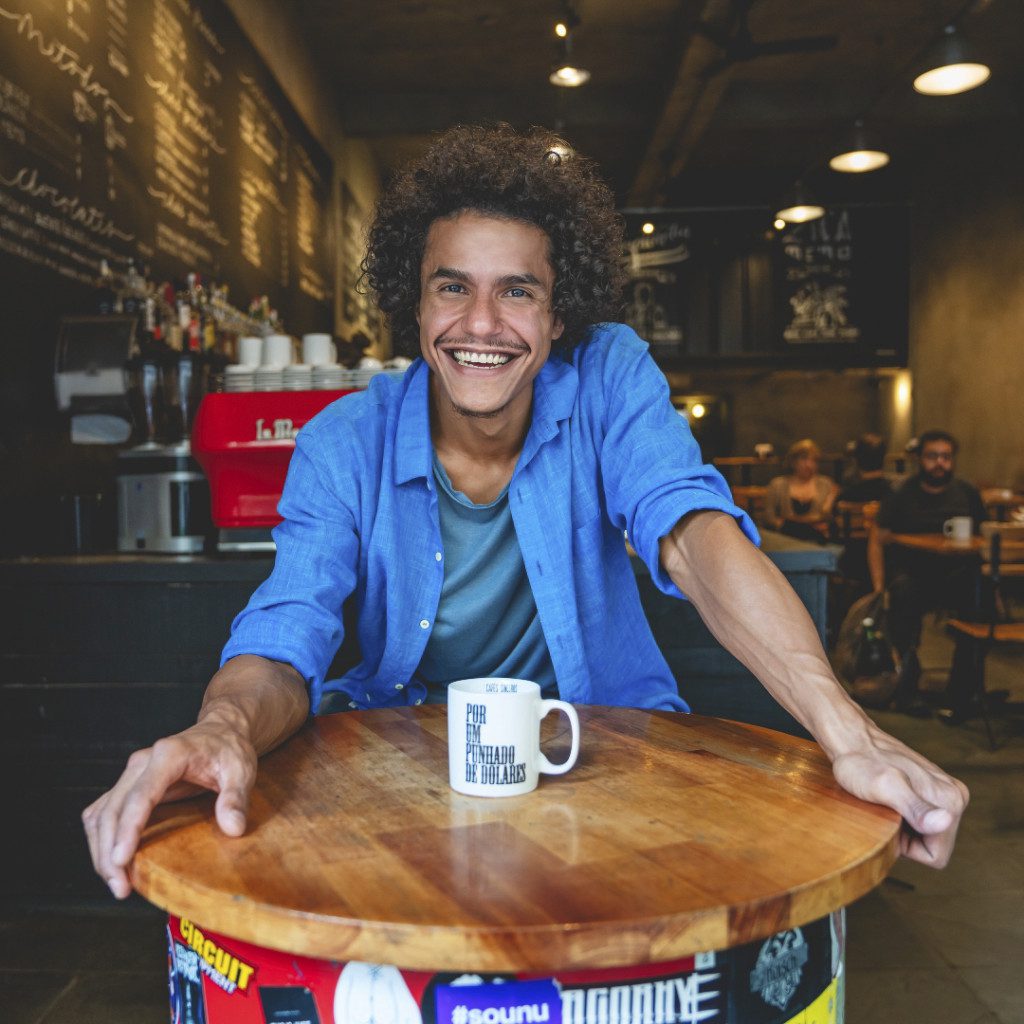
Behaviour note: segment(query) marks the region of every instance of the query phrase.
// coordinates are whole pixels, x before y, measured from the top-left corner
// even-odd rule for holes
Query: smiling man
[[[379,203],[364,266],[397,345],[421,354],[400,382],[378,377],[367,392],[337,401],[300,432],[281,503],[274,571],[239,616],[195,726],[133,755],[117,785],[83,813],[94,864],[117,897],[129,894],[127,866],[155,803],[204,788],[217,791],[216,820],[228,834],[241,834],[258,756],[291,735],[312,711],[403,705],[443,699],[448,681],[471,676],[527,676],[570,702],[688,710],[644,616],[622,535],[627,535],[662,591],[692,600],[713,632],[820,742],[845,789],[899,810],[908,823],[903,849],[908,856],[939,867],[947,861],[968,795],[963,785],[874,726],[837,684],[802,602],[755,544],[756,532],[715,470],[703,464],[687,426],[670,405],[666,381],[633,331],[611,323],[622,282],[622,235],[610,193],[583,158],[564,159],[546,133],[473,128],[453,130],[392,184]],[[355,600],[362,662],[338,680],[324,678],[342,638],[342,604]]]

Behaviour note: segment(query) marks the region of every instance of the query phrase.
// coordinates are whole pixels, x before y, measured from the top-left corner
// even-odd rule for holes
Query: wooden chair
[[[988,696],[985,686],[985,660],[992,647],[1003,644],[1024,644],[1024,621],[1010,621],[1007,602],[1002,591],[1003,580],[1007,577],[1024,575],[1024,527],[987,523],[985,533],[989,542],[983,553],[981,573],[983,614],[977,622],[954,618],[947,622],[947,630],[958,645],[967,645],[969,656],[960,663],[967,665],[970,677],[952,681],[955,691],[951,696],[963,705],[970,700],[976,700],[982,715],[991,749],[996,749],[989,715]],[[966,706],[953,706],[952,713],[953,720],[966,716]]]
[[[982,488],[980,494],[988,516],[993,521],[1006,522],[1012,513],[1024,508],[1024,494],[1016,493],[1010,488],[991,488]]]
[[[852,540],[866,540],[877,515],[880,503],[876,501],[865,502],[839,501],[834,505],[835,534],[839,543],[846,543]]]
[[[731,488],[733,499],[736,504],[747,512],[755,522],[761,522],[765,510],[767,487],[751,485],[745,486],[739,485]]]

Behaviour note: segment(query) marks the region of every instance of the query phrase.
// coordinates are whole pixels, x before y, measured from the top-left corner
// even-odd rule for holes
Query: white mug
[[[537,788],[539,773],[562,774],[573,768],[579,753],[580,731],[576,710],[565,701],[542,699],[539,684],[529,681],[504,678],[478,678],[452,682],[448,688],[449,785],[457,792],[474,796],[499,797],[525,794]],[[553,710],[560,710],[568,717],[572,730],[572,745],[568,758],[560,764],[553,764],[540,750],[540,721]]]
[[[943,525],[943,533],[945,537],[950,539],[955,542],[966,542],[971,539],[973,530],[973,522],[971,517],[967,516],[958,516],[947,519]]]
[[[289,335],[281,334],[270,334],[263,339],[262,360],[262,366],[281,367],[289,365],[293,362],[292,340]]]
[[[302,336],[302,362],[312,366],[329,365],[335,363],[336,359],[335,347],[331,335],[324,333],[309,333]]]
[[[243,336],[238,339],[238,365],[253,367],[260,365],[262,360],[263,338],[259,336]]]

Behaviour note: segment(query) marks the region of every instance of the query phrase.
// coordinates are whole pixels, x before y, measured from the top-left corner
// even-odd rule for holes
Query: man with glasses
[[[894,533],[916,534],[942,533],[944,523],[953,517],[970,516],[975,534],[985,514],[980,494],[970,483],[954,476],[958,440],[946,431],[935,429],[921,433],[918,442],[919,472],[882,501],[868,548],[868,560],[874,592],[881,593],[888,586],[890,639],[903,658],[897,703],[903,710],[924,713],[928,710],[915,697],[920,668],[916,653],[924,612],[941,608],[951,609],[961,616],[969,613],[973,598],[973,569],[965,560],[939,558],[928,553],[897,548],[888,556],[888,575],[884,549]]]

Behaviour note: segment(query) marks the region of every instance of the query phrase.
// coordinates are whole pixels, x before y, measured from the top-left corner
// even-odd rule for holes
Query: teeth
[[[511,360],[512,356],[493,353],[478,353],[459,350],[452,352],[453,357],[460,365],[469,366],[496,366],[503,365]]]

